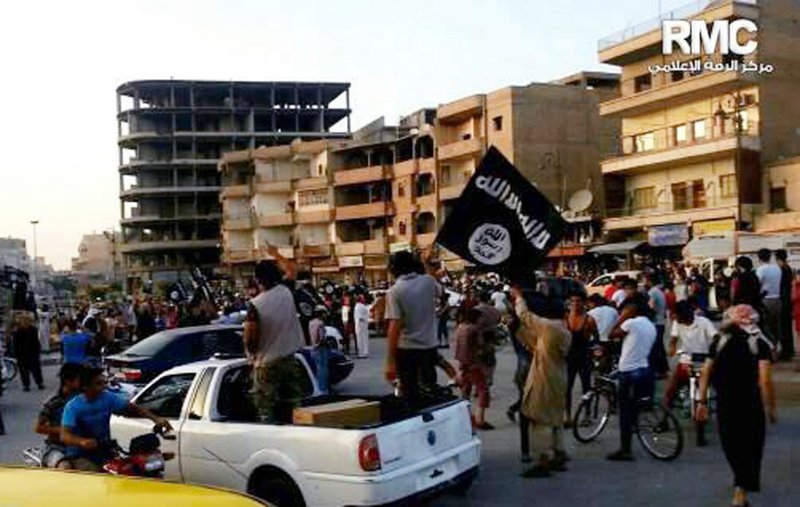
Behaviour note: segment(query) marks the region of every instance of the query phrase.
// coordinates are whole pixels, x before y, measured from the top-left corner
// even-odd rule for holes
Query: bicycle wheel
[[[3,382],[9,382],[13,380],[16,376],[18,372],[17,364],[13,359],[7,358],[3,358],[0,364],[0,368]]]
[[[595,390],[590,392],[587,396],[583,398],[576,411],[572,422],[574,438],[583,443],[587,443],[592,441],[601,434],[608,422],[612,405],[610,397],[606,391],[599,390]]]
[[[684,443],[684,435],[678,419],[669,411],[659,404],[649,404],[648,406],[640,408],[637,420],[637,436],[644,449],[653,457],[659,460],[666,461],[674,460],[681,454]]]

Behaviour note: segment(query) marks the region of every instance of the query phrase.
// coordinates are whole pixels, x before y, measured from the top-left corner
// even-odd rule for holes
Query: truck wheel
[[[293,480],[282,472],[275,470],[264,470],[256,474],[251,481],[250,493],[254,496],[276,507],[306,507],[302,494]]]

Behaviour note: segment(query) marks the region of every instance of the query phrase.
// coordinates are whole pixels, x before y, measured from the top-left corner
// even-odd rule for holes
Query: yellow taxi
[[[247,496],[226,490],[154,480],[77,472],[9,467],[0,467],[0,507],[263,507],[268,504]]]

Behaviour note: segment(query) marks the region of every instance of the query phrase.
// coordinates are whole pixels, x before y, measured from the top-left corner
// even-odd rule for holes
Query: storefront
[[[666,260],[676,261],[682,259],[682,249],[690,241],[689,226],[685,223],[650,226],[647,231],[648,235],[649,253],[650,259],[654,264]]]

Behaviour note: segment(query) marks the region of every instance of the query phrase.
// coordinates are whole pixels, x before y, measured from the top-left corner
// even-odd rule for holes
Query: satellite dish
[[[582,189],[575,192],[570,198],[568,202],[568,207],[577,214],[585,211],[591,207],[594,198],[592,192],[586,189]]]

